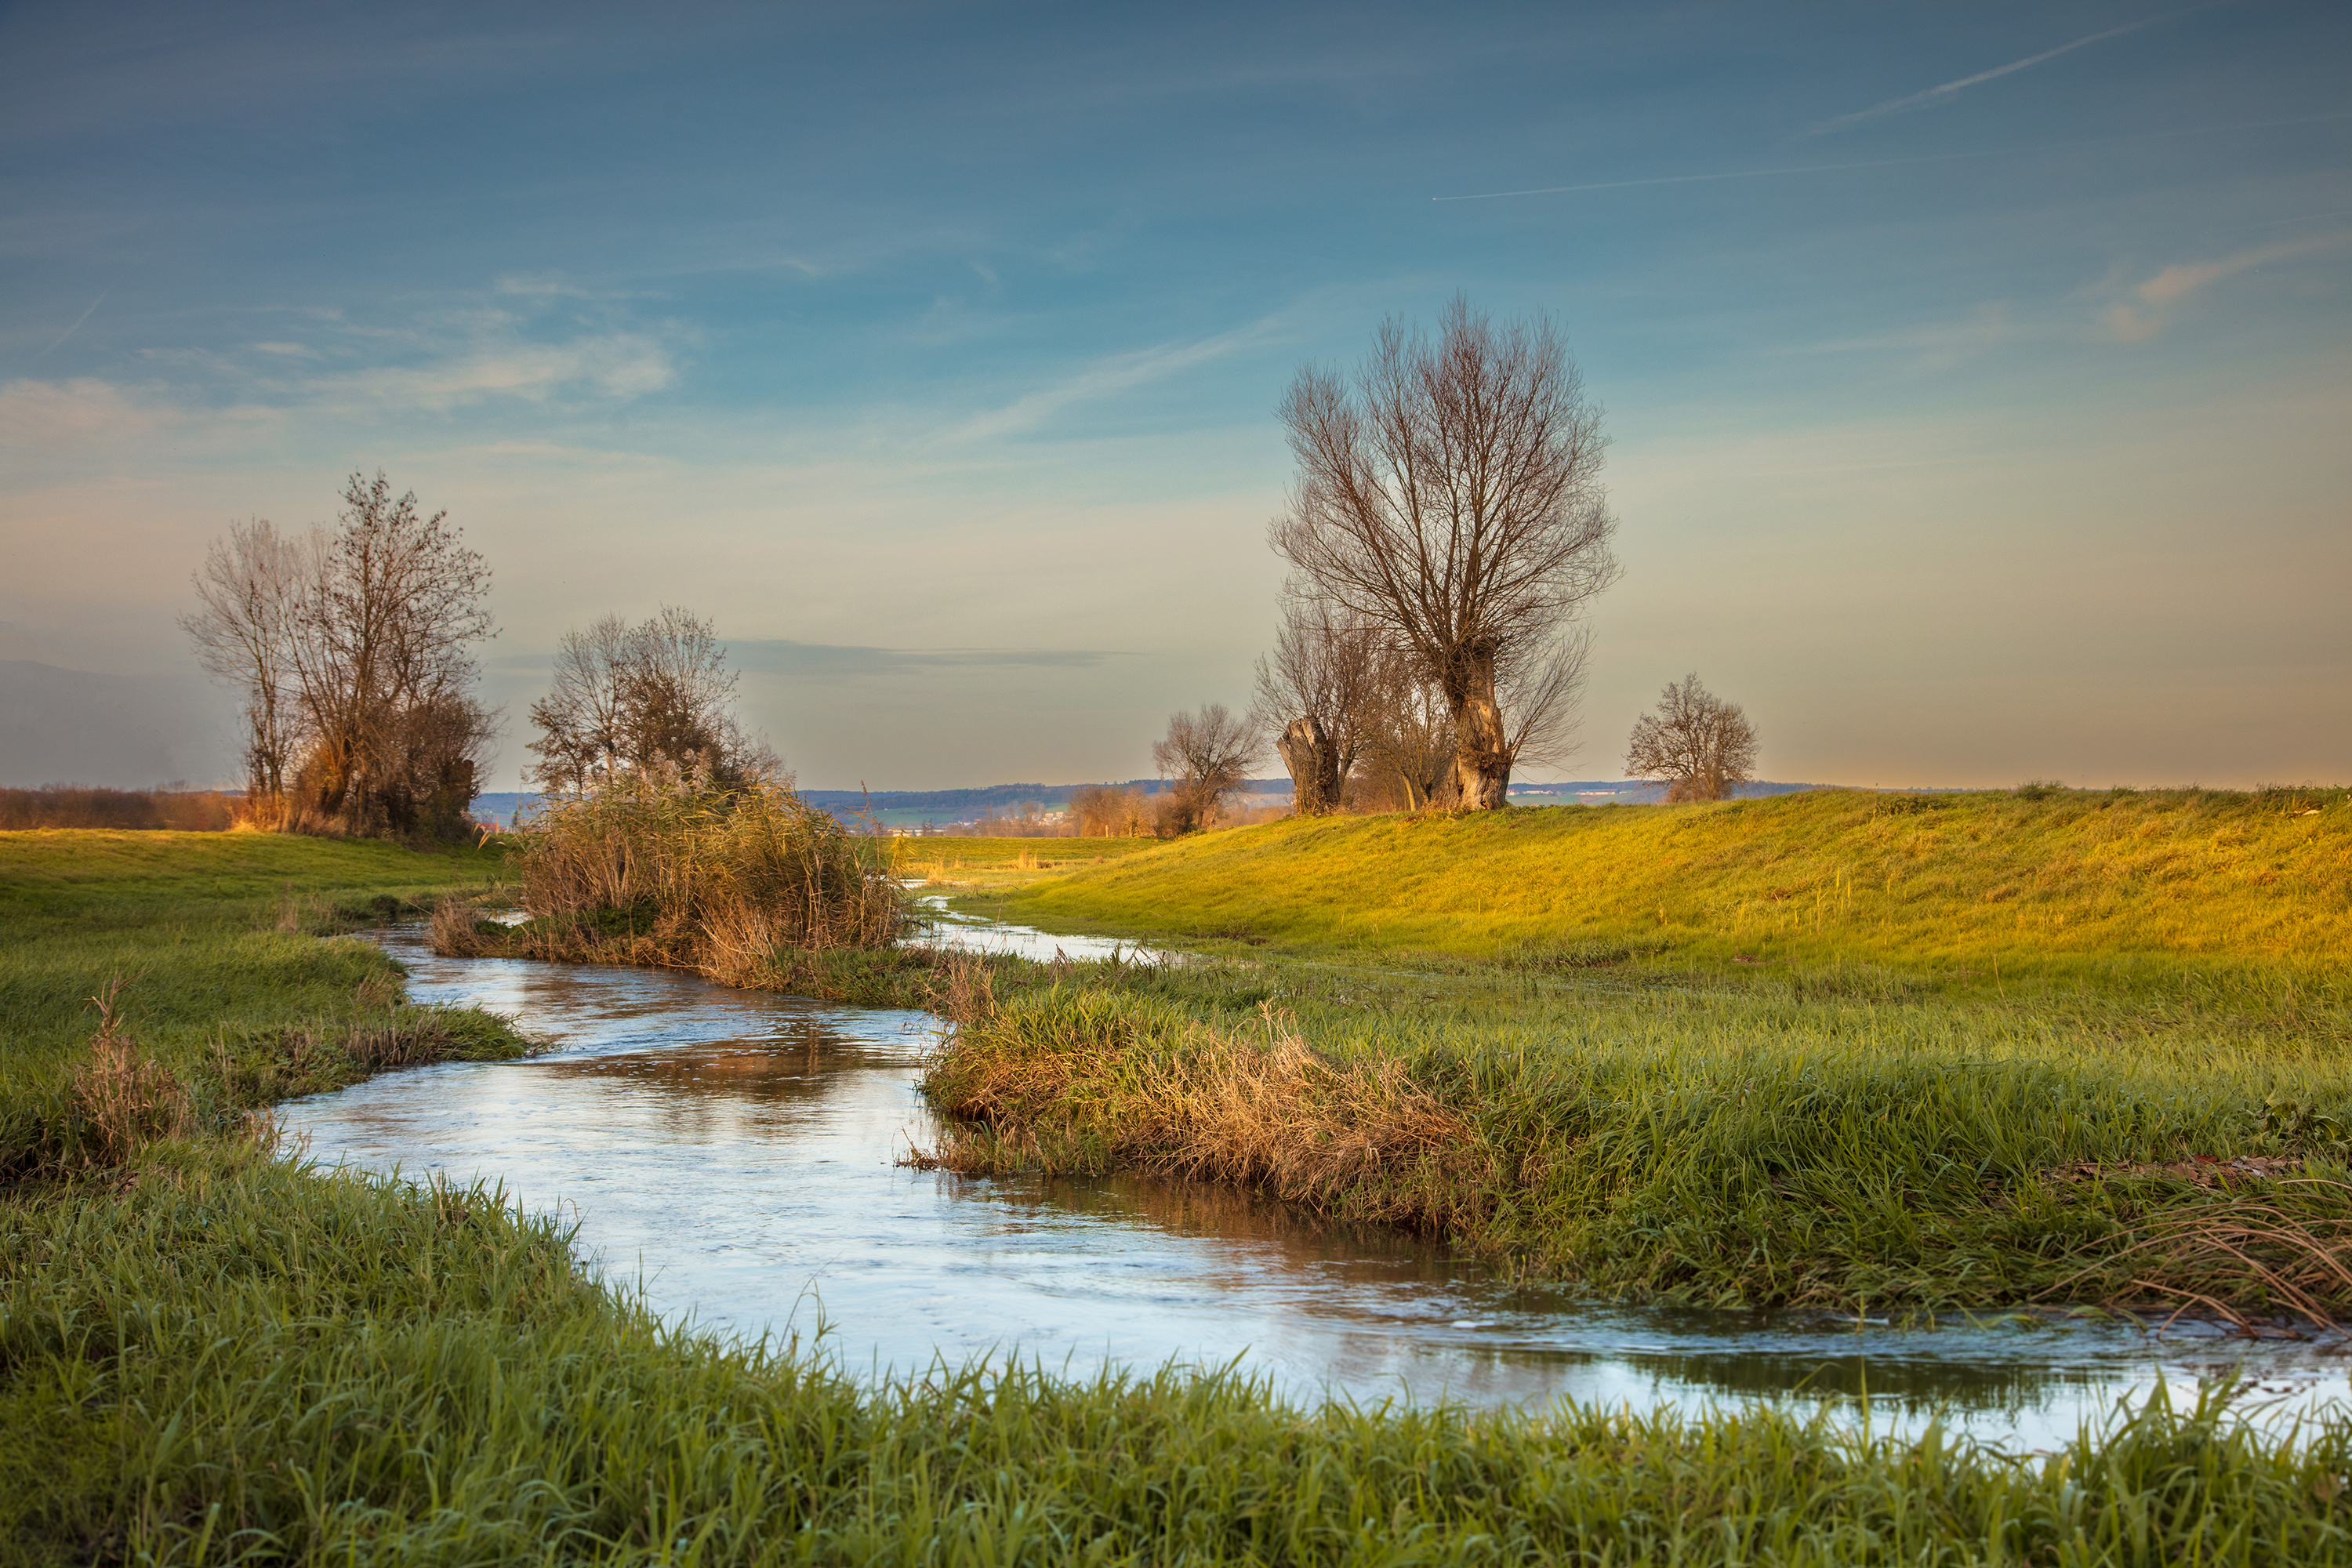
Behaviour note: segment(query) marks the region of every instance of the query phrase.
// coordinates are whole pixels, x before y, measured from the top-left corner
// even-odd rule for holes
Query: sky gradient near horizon
[[[2352,6],[2242,1],[2202,5],[1336,6],[10,7],[0,34],[0,659],[184,684],[193,667],[173,623],[205,542],[238,517],[325,521],[349,472],[378,468],[460,524],[498,574],[486,691],[509,716],[494,787],[512,787],[548,654],[567,626],[679,603],[711,616],[739,654],[747,713],[811,786],[904,788],[1134,777],[1171,708],[1244,700],[1283,574],[1263,542],[1290,472],[1275,403],[1302,362],[1351,363],[1386,314],[1427,321],[1457,289],[1496,316],[1549,312],[1607,411],[1623,580],[1601,601],[1581,753],[1542,776],[1612,776],[1635,714],[1691,668],[1757,721],[1764,776],[1864,784],[2243,784],[2352,778]],[[31,730],[0,737],[0,784],[53,778]]]

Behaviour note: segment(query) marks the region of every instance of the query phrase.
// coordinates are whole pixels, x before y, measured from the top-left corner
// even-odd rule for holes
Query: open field
[[[1296,820],[1186,840],[1128,864],[1076,871],[1010,894],[1009,917],[1057,928],[1139,935],[1223,936],[1339,948],[1494,955],[1516,946],[1626,947],[1701,962],[1888,962],[1935,969],[2108,966],[2143,953],[2315,974],[2342,974],[2352,962],[2352,795],[2340,791],[1893,795],[1823,790],[1770,799],[1692,806],[1554,807],[1454,817],[1433,815]]]

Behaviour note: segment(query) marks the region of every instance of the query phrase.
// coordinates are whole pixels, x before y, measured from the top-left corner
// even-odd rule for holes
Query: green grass
[[[1871,1438],[1808,1408],[1694,1418],[1575,1407],[1539,1415],[1289,1405],[1244,1380],[1171,1370],[1073,1382],[1019,1368],[945,1367],[876,1388],[803,1344],[743,1345],[668,1327],[582,1268],[557,1226],[515,1215],[494,1194],[304,1171],[240,1139],[231,1109],[393,1066],[404,1022],[378,949],[320,933],[497,879],[496,857],[253,836],[0,835],[0,1107],[36,1148],[89,1059],[88,996],[120,973],[131,1037],[220,1111],[119,1161],[14,1159],[0,1173],[0,1563],[2352,1563],[2352,1419],[2332,1415],[2290,1437],[2261,1436],[2216,1403],[2146,1410],[2047,1455],[2012,1458],[1951,1437]],[[1787,1247],[1832,1295],[1888,1261],[1890,1227],[1958,1235],[1969,1161],[2022,1170],[2048,1145],[2082,1152],[2325,1143],[2336,1100],[2249,1124],[2245,1100],[2284,1072],[2292,1018],[2320,1018],[2310,1073],[2334,1094],[2336,1016],[2290,985],[2253,1005],[2230,987],[2085,998],[2063,1016],[1998,997],[1877,995],[1874,985],[1684,969],[1582,949],[1485,959],[1394,952],[1265,952],[1160,969],[992,965],[1003,1021],[1018,1048],[1076,1043],[1075,1073],[1097,1071],[1107,1036],[1237,1038],[1286,1009],[1318,1037],[1328,1076],[1401,1068],[1405,1092],[1439,1097],[1526,1190],[1465,1226],[1538,1245],[1653,1259],[1648,1283],[1699,1299],[1708,1279],[1781,1290],[1737,1244]],[[909,986],[911,960],[819,954],[827,985]],[[2068,1079],[2065,1056],[2100,1030],[2113,1071]],[[1915,1161],[1855,1195],[1833,1183],[1892,1152]],[[493,1022],[451,1053],[519,1048]]]
[[[492,1194],[313,1176],[249,1156],[164,1151],[108,1184],[10,1202],[0,1273],[0,1563],[1790,1563],[2316,1564],[2352,1562],[2352,1428],[2331,1419],[2289,1441],[2258,1436],[2214,1406],[2154,1409],[2043,1456],[2010,1458],[1946,1435],[1873,1439],[1815,1414],[1764,1412],[1696,1419],[1573,1406],[1543,1415],[1288,1405],[1244,1380],[1171,1372],[1069,1382],[1034,1372],[946,1367],[874,1389],[796,1346],[744,1347],[676,1331],[586,1279],[549,1223],[517,1219]]]
[[[0,834],[0,1173],[58,1155],[79,1140],[74,1087],[99,1021],[89,1000],[121,979],[118,1008],[127,1036],[181,1085],[199,1115],[215,1121],[276,1099],[353,1081],[381,1065],[440,1056],[514,1055],[522,1042],[487,1016],[400,1005],[398,969],[373,942],[320,938],[415,906],[439,891],[495,879],[503,864],[495,853],[474,850],[422,853],[384,843],[257,834],[40,830]]]
[[[1185,940],[1210,961],[1117,983],[1160,1013],[1027,996],[958,1042],[935,1079],[944,1104],[992,1119],[956,1155],[968,1169],[1175,1170],[1263,1184],[1343,1214],[1401,1220],[1612,1296],[1708,1304],[1806,1303],[1929,1312],[2044,1303],[2192,1303],[2201,1311],[2352,1317],[2352,808],[2343,793],[1879,796],[1823,792],[1722,806],[1575,808],[1285,823],[1199,838],[1132,861],[1007,888],[963,905],[1046,927]],[[1287,1165],[1256,1146],[1245,1117],[1218,1143],[1208,1108],[1252,1095],[1275,1103],[1304,1091],[1249,1087],[1263,1009],[1340,1070],[1395,1069],[1453,1130],[1394,1158]],[[1284,1137],[1363,1147],[1360,1106],[1335,1088],[1330,1114]]]
[[[1490,957],[1515,949],[1664,952],[1697,962],[1895,963],[1930,970],[2096,969],[2146,955],[2340,977],[2352,959],[2352,795],[2344,791],[1885,795],[1830,790],[1711,805],[1531,808],[1477,814],[1298,819],[1182,840],[1163,852],[1010,889],[1003,900],[1011,919],[1121,934],[1220,936],[1374,952],[1421,950]]]

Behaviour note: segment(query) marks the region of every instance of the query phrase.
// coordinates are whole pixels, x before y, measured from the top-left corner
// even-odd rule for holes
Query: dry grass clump
[[[750,984],[786,955],[839,948],[878,948],[894,944],[912,925],[908,899],[891,874],[887,843],[849,835],[837,821],[774,780],[731,784],[666,767],[644,771],[585,795],[555,804],[520,836],[520,899],[533,921],[511,934],[473,920],[469,910],[447,901],[434,918],[434,944],[446,953],[519,951],[528,956],[603,959],[689,968],[731,984]]]
[[[2182,1312],[2214,1314],[2244,1329],[2253,1327],[2250,1314],[2283,1315],[2316,1328],[2334,1329],[2352,1318],[2352,1183],[2317,1176],[2286,1178],[2224,1202],[2157,1215],[2126,1231],[2124,1244],[2101,1261],[2095,1273],[2110,1284],[2110,1303],[2138,1306],[2153,1300],[2176,1304]]]
[[[110,1168],[124,1163],[150,1142],[187,1134],[194,1121],[194,1110],[186,1083],[140,1048],[125,1030],[118,1005],[126,980],[117,975],[89,1001],[99,1014],[99,1028],[90,1040],[88,1058],[71,1079],[70,1101],[74,1111],[71,1147],[63,1152],[65,1163]]]
[[[1441,1230],[1479,1206],[1497,1173],[1467,1121],[1410,1078],[1395,1058],[1341,1066],[1313,1051],[1280,1015],[1264,1008],[1256,1031],[1220,1030],[1147,999],[1100,990],[1059,988],[965,1021],[932,1065],[925,1088],[940,1109],[953,1118],[928,1159],[950,1169],[1092,1173],[1118,1168],[1178,1178],[1233,1182],[1354,1217]]]

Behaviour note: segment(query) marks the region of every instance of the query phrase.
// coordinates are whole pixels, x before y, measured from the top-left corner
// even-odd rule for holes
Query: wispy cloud
[[[59,334],[42,353],[43,356],[59,347],[67,341],[89,320],[110,291],[110,287],[100,294],[88,309]]]
[[[2051,61],[2089,46],[2136,32],[2151,25],[2186,13],[2179,10],[2165,16],[2143,19],[2095,33],[2011,62],[1811,125],[1803,134],[1810,136],[1823,134],[1877,119],[1948,101],[1969,89]]]
[[[675,367],[665,346],[644,334],[623,332],[584,338],[560,344],[504,343],[482,346],[425,365],[377,367],[320,378],[309,390],[332,402],[400,405],[437,412],[499,397],[541,404],[570,391],[627,399],[666,388],[675,381]]]
[[[2120,143],[2231,133],[2352,120],[2352,112],[2332,112],[2284,119],[2189,127],[1947,153],[1634,178],[1430,197],[1435,203],[1472,202],[1512,198],[1876,169],[2025,155]]]
[[[1071,376],[971,419],[950,431],[949,439],[965,441],[994,438],[1034,429],[1071,405],[1111,395],[1168,377],[1216,359],[1264,336],[1271,320],[1190,343],[1167,344],[1101,360]]]
[[[2254,247],[2208,261],[2175,264],[2164,268],[2130,289],[2130,298],[2112,305],[2105,316],[2109,333],[2119,342],[2135,342],[2155,336],[2168,324],[2171,311],[2199,291],[2252,268],[2296,255],[2338,247],[2352,237],[2352,231],[2342,231]]]

